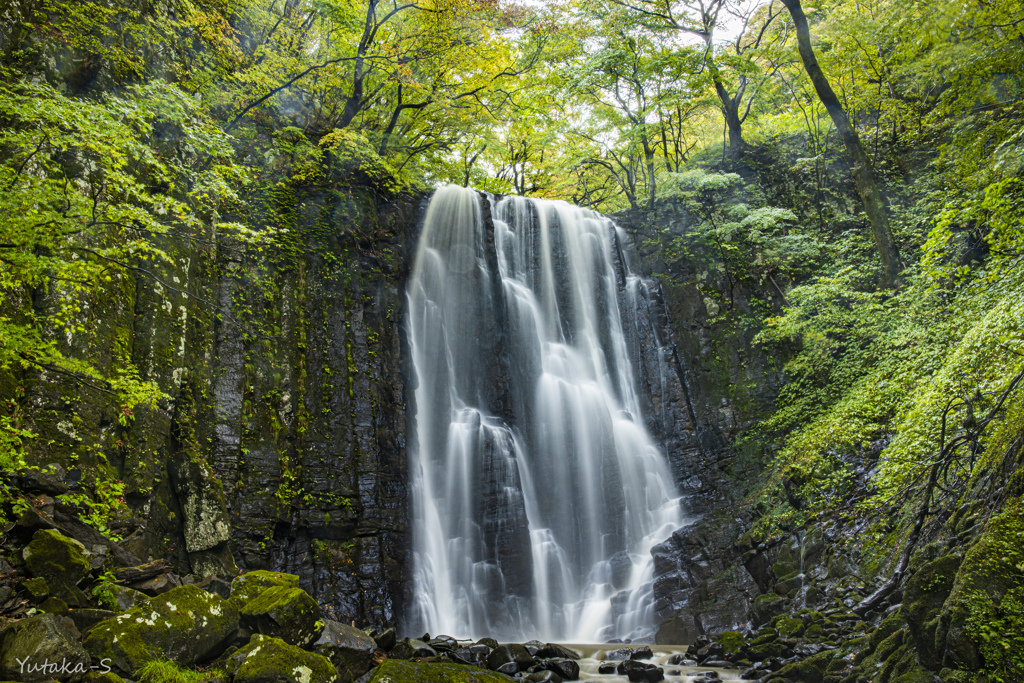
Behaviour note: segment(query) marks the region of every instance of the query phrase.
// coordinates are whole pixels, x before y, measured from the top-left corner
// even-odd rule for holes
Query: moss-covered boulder
[[[433,657],[437,655],[436,651],[425,642],[418,639],[406,638],[396,644],[389,654],[389,657],[396,659],[407,659]]]
[[[65,681],[80,681],[90,670],[90,656],[78,642],[78,632],[71,620],[54,614],[43,614],[24,619],[8,627],[0,636],[0,678],[29,682],[57,679]]]
[[[80,606],[86,604],[86,596],[76,585],[91,572],[90,555],[83,544],[52,529],[42,529],[35,532],[31,541],[22,552],[26,566],[34,576],[44,578],[52,594],[73,606]]]
[[[374,640],[361,630],[332,620],[326,620],[318,638],[313,645],[313,651],[329,659],[339,674],[339,683],[350,683],[372,669],[372,657],[376,648]]]
[[[936,631],[939,626],[941,609],[953,586],[956,575],[961,563],[961,558],[956,555],[946,555],[921,566],[908,582],[905,591],[901,610],[916,645],[921,663],[930,668],[938,670],[941,665],[944,644],[936,642]]]
[[[231,585],[230,597],[240,608],[269,588],[275,587],[298,588],[299,582],[299,577],[291,574],[261,570],[255,570],[234,578]]]
[[[320,607],[312,597],[302,589],[295,587],[275,586],[264,591],[254,598],[245,603],[240,612],[241,624],[255,633],[282,639],[289,644],[304,647],[309,645],[316,639],[321,613]]]
[[[824,651],[801,660],[787,665],[778,670],[775,675],[788,680],[804,683],[823,683],[829,665],[836,656],[834,651]]]
[[[333,664],[326,658],[318,654],[305,651],[280,639],[256,634],[249,643],[231,655],[227,660],[226,671],[234,683],[338,683],[338,674]]]
[[[944,666],[974,671],[984,670],[1003,672],[1005,677],[1024,680],[1024,504],[1018,504],[991,518],[977,543],[968,550],[956,575],[951,592],[942,609],[940,628],[936,631],[936,640],[945,645]]]
[[[85,649],[97,660],[108,659],[112,666],[130,677],[142,665],[154,659],[167,659],[183,666],[191,666],[210,659],[220,654],[238,630],[239,616],[237,609],[232,603],[191,585],[186,585],[157,596],[119,616],[99,623],[88,632],[84,642]]]
[[[452,663],[423,663],[392,659],[386,659],[373,673],[369,683],[387,683],[387,681],[406,683],[508,683],[508,677],[477,667]]]
[[[774,593],[766,593],[755,598],[752,610],[752,617],[755,626],[767,623],[780,614],[784,603],[784,598]]]

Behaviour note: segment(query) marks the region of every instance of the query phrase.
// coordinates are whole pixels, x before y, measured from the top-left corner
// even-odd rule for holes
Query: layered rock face
[[[123,494],[131,511],[113,522],[126,539],[122,545],[140,559],[168,557],[178,573],[200,577],[268,567],[293,573],[334,618],[370,624],[393,622],[398,612],[406,548],[405,384],[402,364],[405,256],[419,217],[421,197],[403,196],[380,199],[372,190],[339,184],[333,187],[289,189],[265,202],[277,212],[266,219],[281,231],[275,247],[241,243],[212,231],[195,239],[161,238],[168,262],[146,264],[132,275],[116,275],[102,300],[84,302],[80,330],[53,331],[64,348],[109,371],[131,361],[167,395],[155,405],[127,409],[64,376],[44,372],[4,376],[4,385],[20,386],[27,427],[41,435],[29,444],[29,465],[57,463],[68,469],[72,490],[99,504]],[[60,289],[36,292],[35,307],[44,309]]]

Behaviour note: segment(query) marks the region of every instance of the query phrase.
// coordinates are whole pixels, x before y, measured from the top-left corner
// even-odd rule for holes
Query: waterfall
[[[600,643],[615,638],[649,639],[653,633],[651,549],[684,523],[680,502],[665,458],[646,430],[621,311],[639,296],[638,277],[629,272],[613,222],[601,215],[566,203],[514,197],[489,202],[471,189],[449,186],[437,190],[429,202],[408,285],[410,348],[415,377],[415,415],[409,444],[413,526],[413,603],[406,614],[410,631],[457,636]],[[493,231],[484,216],[489,209]]]

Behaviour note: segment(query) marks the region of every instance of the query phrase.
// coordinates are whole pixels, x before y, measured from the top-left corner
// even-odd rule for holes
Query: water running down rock
[[[649,638],[653,631],[650,549],[685,522],[667,461],[646,429],[636,388],[626,324],[647,290],[628,268],[614,224],[602,215],[564,203],[522,198],[486,199],[473,190],[451,186],[437,190],[428,207],[408,286],[410,347],[415,379],[415,417],[410,432],[410,479],[413,509],[413,602],[408,619],[410,631],[516,639],[539,637],[548,641],[601,642],[614,638]]]

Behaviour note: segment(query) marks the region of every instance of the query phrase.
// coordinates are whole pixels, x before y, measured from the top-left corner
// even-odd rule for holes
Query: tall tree
[[[790,12],[794,23],[801,60],[819,98],[832,119],[852,161],[854,179],[872,230],[882,268],[882,283],[886,288],[898,285],[900,269],[899,253],[891,232],[887,208],[877,183],[871,161],[864,149],[857,131],[850,121],[846,111],[817,61],[812,45],[808,21],[799,0],[780,0]]]

